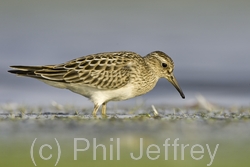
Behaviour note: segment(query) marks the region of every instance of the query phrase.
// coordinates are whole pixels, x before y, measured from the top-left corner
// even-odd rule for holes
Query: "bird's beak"
[[[174,75],[172,74],[171,76],[167,78],[170,83],[175,87],[180,94],[183,99],[185,99],[185,96],[182,90],[178,84],[177,80],[176,80]]]

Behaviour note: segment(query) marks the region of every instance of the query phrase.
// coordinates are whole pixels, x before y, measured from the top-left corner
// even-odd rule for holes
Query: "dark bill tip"
[[[168,79],[177,90],[182,98],[185,99],[185,96],[182,90],[178,84],[177,80],[175,78],[173,74],[171,78],[172,79]]]

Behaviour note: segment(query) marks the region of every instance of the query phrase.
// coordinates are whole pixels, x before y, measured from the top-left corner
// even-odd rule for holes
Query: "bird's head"
[[[159,51],[155,51],[150,53],[146,56],[146,60],[147,62],[154,71],[156,75],[160,78],[166,78],[177,90],[180,94],[182,98],[185,98],[185,96],[182,90],[178,84],[178,83],[173,73],[174,67],[174,63],[172,59],[166,54],[163,52]]]

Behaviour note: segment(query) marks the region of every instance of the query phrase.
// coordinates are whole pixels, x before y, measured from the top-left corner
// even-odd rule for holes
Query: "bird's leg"
[[[102,115],[106,115],[106,104],[108,103],[104,102],[102,105]]]
[[[94,107],[94,109],[92,113],[93,116],[96,117],[96,114],[100,106],[100,105],[95,104]]]

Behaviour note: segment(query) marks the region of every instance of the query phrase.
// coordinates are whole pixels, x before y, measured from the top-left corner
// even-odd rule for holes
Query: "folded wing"
[[[134,66],[133,61],[134,63],[135,57],[141,60],[141,57],[135,53],[131,52],[111,52],[107,53],[103,53],[81,57],[62,64],[57,65],[35,66],[10,66],[15,69],[9,71],[9,72],[22,76],[32,77],[37,79],[57,82],[61,82],[67,84],[83,84],[92,87],[100,89],[116,89],[125,86],[129,82],[130,78],[130,73]]]

